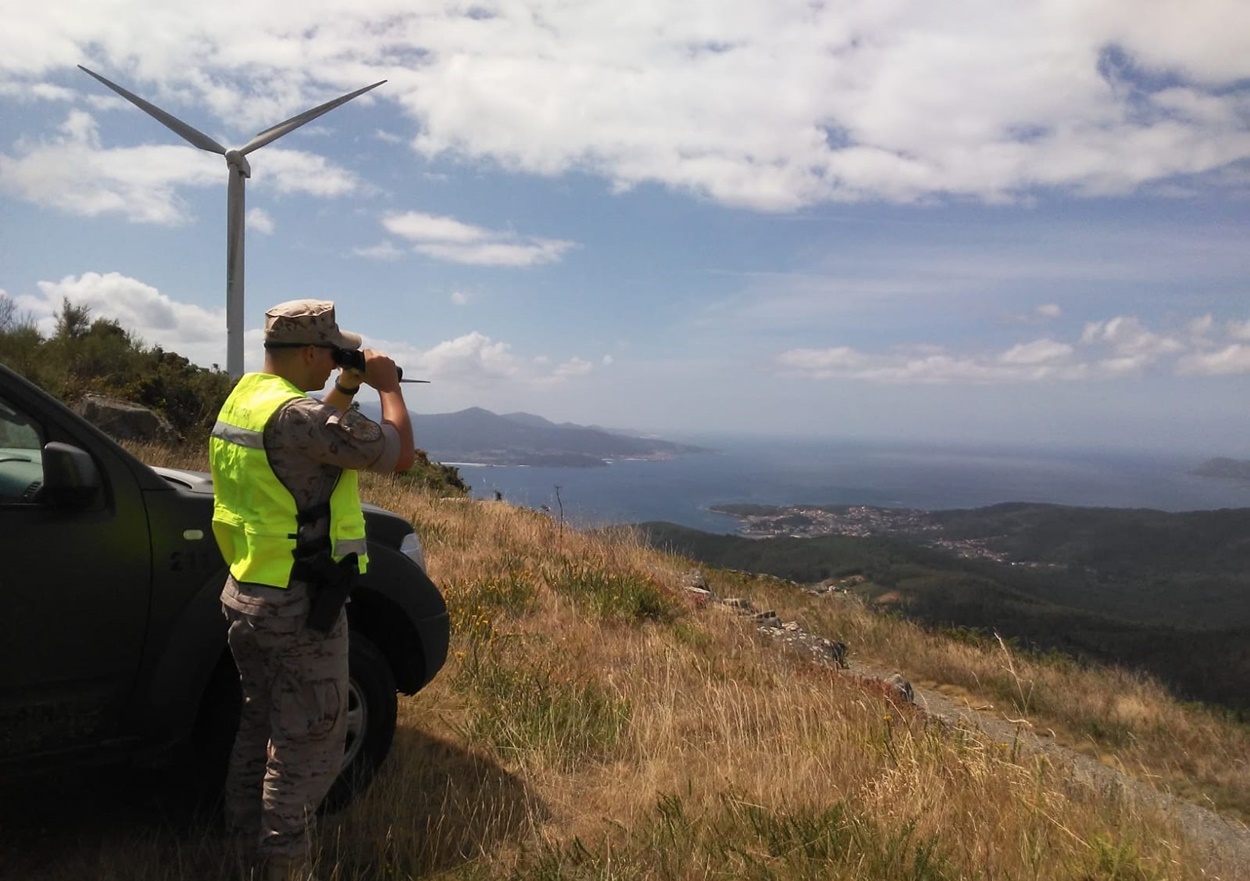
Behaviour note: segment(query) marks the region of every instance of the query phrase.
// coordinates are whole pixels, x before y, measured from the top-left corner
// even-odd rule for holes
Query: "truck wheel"
[[[386,658],[372,641],[358,631],[352,630],[349,637],[349,668],[348,727],[343,768],[325,800],[325,808],[332,811],[345,807],[354,796],[364,790],[389,752],[396,727],[397,711],[397,691],[393,673]]]

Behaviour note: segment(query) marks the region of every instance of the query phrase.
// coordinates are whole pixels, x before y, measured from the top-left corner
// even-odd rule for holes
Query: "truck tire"
[[[344,808],[355,795],[364,790],[389,752],[392,743],[397,721],[397,694],[394,675],[386,658],[373,642],[359,631],[352,629],[349,639],[349,673],[348,728],[343,770],[326,797],[324,808],[333,811]]]

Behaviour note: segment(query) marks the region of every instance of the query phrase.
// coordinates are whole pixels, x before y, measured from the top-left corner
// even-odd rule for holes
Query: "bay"
[[[710,511],[709,506],[728,503],[787,504],[840,504],[932,510],[979,507],[1017,501],[1096,507],[1139,508],[1179,511],[1250,506],[1250,484],[1188,474],[1203,459],[1178,454],[1095,451],[1064,451],[965,446],[932,446],[821,440],[703,437],[679,439],[713,448],[716,452],[663,461],[615,461],[603,468],[572,468],[457,465],[474,498],[491,499],[499,493],[506,502],[530,508],[546,507],[579,528],[659,519],[715,533],[733,533],[738,525],[734,518]]]

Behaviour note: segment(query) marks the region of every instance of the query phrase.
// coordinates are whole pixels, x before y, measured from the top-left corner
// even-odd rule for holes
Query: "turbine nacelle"
[[[237,149],[232,149],[225,152],[225,157],[228,167],[237,171],[242,177],[250,179],[251,171],[250,165],[242,151]]]

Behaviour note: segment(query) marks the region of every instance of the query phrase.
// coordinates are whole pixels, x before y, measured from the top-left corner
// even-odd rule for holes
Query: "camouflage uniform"
[[[329,635],[307,628],[301,618],[249,615],[226,606],[230,647],[240,672],[244,704],[227,780],[226,803],[230,827],[252,839],[263,855],[299,855],[309,852],[316,810],[340,771],[346,736],[347,668],[347,626],[344,612]]]
[[[229,576],[221,597],[229,623],[229,643],[240,673],[244,703],[227,779],[225,809],[228,824],[236,834],[256,841],[262,858],[302,857],[308,853],[317,809],[340,771],[346,732],[348,633],[345,611],[328,635],[305,626],[309,603],[307,585],[293,578],[286,589],[242,583]],[[391,472],[399,455],[399,437],[393,427],[372,422],[354,408],[344,413],[308,397],[294,399],[280,408],[264,429],[264,442],[270,467],[292,494],[300,511],[328,500],[342,468]],[[329,517],[325,516],[300,531],[304,540],[329,535]]]

